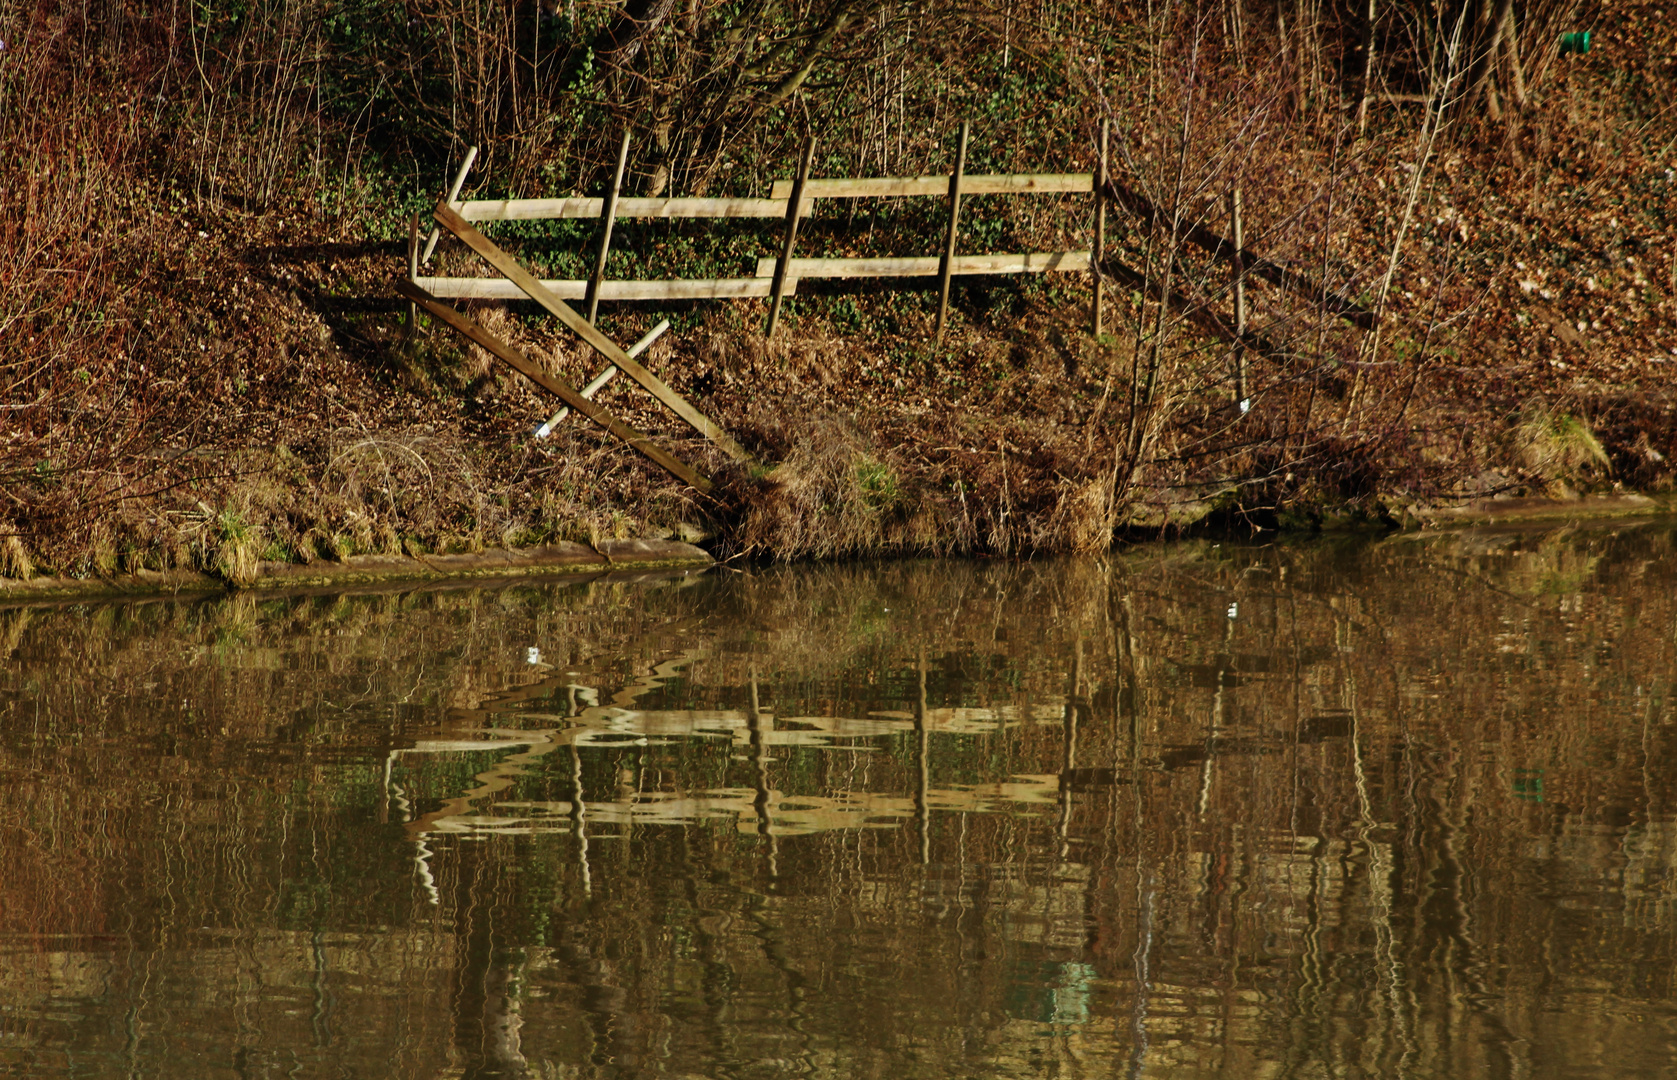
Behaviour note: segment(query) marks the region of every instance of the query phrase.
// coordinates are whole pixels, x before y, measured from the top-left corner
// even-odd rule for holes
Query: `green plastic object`
[[[1591,47],[1591,31],[1583,31],[1563,34],[1561,38],[1560,51],[1562,55],[1571,54],[1583,54],[1589,52]]]

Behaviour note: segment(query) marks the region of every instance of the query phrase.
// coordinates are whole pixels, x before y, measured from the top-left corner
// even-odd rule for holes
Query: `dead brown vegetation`
[[[8,522],[3,572],[105,573],[124,566],[192,564],[240,577],[249,552],[307,560],[358,550],[429,550],[692,529],[717,533],[724,549],[790,557],[882,552],[1104,550],[1117,529],[1180,524],[1217,507],[1268,524],[1351,504],[1372,519],[1406,498],[1671,483],[1677,300],[1669,28],[1646,3],[1621,9],[1587,56],[1560,56],[1557,33],[1589,21],[1589,9],[1557,1],[1320,9],[1293,5],[959,7],[762,0],[749,13],[777,35],[744,35],[725,9],[705,2],[622,24],[622,6],[576,4],[562,23],[517,6],[367,4],[352,27],[330,0],[166,12],[41,2],[0,11],[0,521]],[[1113,121],[1114,175],[1147,206],[1110,208],[1108,336],[1086,335],[1084,289],[1056,281],[963,283],[945,346],[932,349],[924,297],[866,292],[797,298],[772,352],[753,304],[686,311],[650,364],[779,468],[702,503],[579,425],[539,444],[526,437],[548,404],[439,336],[406,337],[386,296],[408,207],[428,200],[461,144],[483,143],[478,194],[596,192],[625,126],[635,133],[629,188],[637,193],[762,193],[807,130],[821,133],[822,172],[923,174],[948,168],[950,132],[974,120],[973,169],[1089,169],[1100,121]],[[963,246],[1044,250],[1086,242],[1087,202],[974,200]],[[807,223],[809,243],[860,255],[933,235],[935,205],[848,206]],[[737,236],[624,231],[646,266],[717,264],[746,250]],[[1248,333],[1238,335],[1227,254],[1186,237],[1231,235],[1230,195],[1244,197],[1246,245],[1286,273],[1246,272]],[[480,313],[571,377],[590,377],[598,362],[515,308]],[[1587,423],[1607,463],[1534,448],[1537,414]],[[722,476],[732,474],[620,387],[602,399]],[[577,257],[587,238],[509,233],[499,239],[535,263]],[[603,326],[630,341],[655,314],[607,304]],[[1328,293],[1379,313],[1372,333],[1335,315]],[[1235,401],[1243,358],[1249,411]]]

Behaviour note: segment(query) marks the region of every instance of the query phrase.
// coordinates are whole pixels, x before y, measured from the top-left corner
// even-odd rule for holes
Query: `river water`
[[[677,578],[0,610],[0,1074],[105,1077],[1618,1077],[1670,1075],[1677,1053],[1677,535],[1648,527],[1263,545],[1199,542],[1133,549],[1105,561],[931,562],[723,571]]]

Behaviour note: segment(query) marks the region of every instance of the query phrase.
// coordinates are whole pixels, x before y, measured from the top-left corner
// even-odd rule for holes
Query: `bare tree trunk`
[[[1246,67],[1245,44],[1244,38],[1245,24],[1243,5],[1243,0],[1229,0],[1228,9],[1230,24],[1231,36],[1239,69],[1244,73]]]
[[[1358,132],[1360,137],[1366,130],[1367,113],[1373,92],[1376,65],[1376,50],[1377,46],[1376,25],[1377,13],[1375,0],[1366,0],[1364,12],[1365,23],[1363,45],[1363,64],[1361,92],[1357,114]]]
[[[1237,406],[1244,412],[1248,406],[1248,395],[1245,336],[1247,331],[1247,312],[1245,291],[1244,242],[1243,213],[1241,189],[1237,183],[1230,194],[1231,236],[1234,246],[1234,257],[1231,263],[1235,311],[1235,329],[1238,339],[1234,348],[1235,386],[1235,399]]]
[[[126,0],[102,0],[100,7],[100,17],[102,24],[102,41],[103,49],[107,57],[114,58],[120,50],[126,15]]]
[[[1527,103],[1528,97],[1525,76],[1520,55],[1518,27],[1514,25],[1511,3],[1509,9],[1509,21],[1504,33],[1505,53],[1509,67],[1510,83],[1510,95],[1517,109],[1523,110]]]
[[[1447,45],[1442,64],[1435,61],[1427,82],[1437,90],[1429,104],[1417,144],[1417,158],[1405,199],[1404,210],[1392,242],[1386,267],[1373,306],[1377,316],[1384,313],[1407,231],[1413,221],[1423,182],[1445,118],[1445,112],[1457,69],[1457,60],[1466,17],[1465,12],[1458,19]],[[1360,363],[1345,405],[1343,424],[1363,426],[1362,417],[1357,413],[1364,382],[1364,368]],[[1377,356],[1384,322],[1378,319],[1360,345],[1358,360],[1364,364]],[[1419,360],[1399,415],[1406,410],[1418,380]],[[1437,69],[1442,65],[1444,72],[1443,86],[1437,86]]]
[[[1505,38],[1512,31],[1513,17],[1513,0],[1500,0],[1487,44],[1475,59],[1478,71],[1468,97],[1469,105],[1476,104],[1483,95],[1493,118],[1501,119],[1501,109],[1495,81],[1498,56]]]

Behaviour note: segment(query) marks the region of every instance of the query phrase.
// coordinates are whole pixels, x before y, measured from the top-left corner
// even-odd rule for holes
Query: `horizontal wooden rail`
[[[753,278],[602,281],[598,298],[611,301],[763,298],[770,294],[776,258],[759,258]],[[844,258],[802,258],[792,260],[787,283],[787,295],[795,294],[798,278],[875,278],[935,276],[939,268],[938,256],[918,257]],[[953,275],[1063,272],[1088,274],[1090,254],[1086,251],[956,256],[952,266]],[[518,286],[504,278],[478,277],[417,277],[414,283],[436,297],[452,299],[522,300],[529,298]],[[583,300],[586,296],[588,281],[577,279],[544,279],[540,283],[561,300]]]
[[[798,258],[790,261],[789,272],[791,278],[867,278],[933,276],[939,273],[941,260],[938,256],[918,257],[838,258]],[[1083,251],[1018,254],[958,255],[951,261],[951,273],[957,275],[1061,272],[1088,273],[1090,269],[1090,252]],[[777,260],[771,257],[758,259],[756,273],[758,278],[772,277]]]
[[[622,198],[618,200],[614,217],[620,219],[717,218],[781,218],[786,213],[786,195],[776,199],[738,198]],[[453,209],[467,222],[510,220],[571,219],[600,219],[606,201],[601,197],[550,198],[464,201],[453,204]]]
[[[764,297],[769,295],[772,282],[766,278],[736,278],[732,279],[691,279],[601,282],[599,299],[609,301],[710,299]],[[525,292],[506,278],[419,277],[415,283],[437,297],[460,299],[528,300]],[[583,300],[586,296],[588,282],[584,280],[544,280],[540,283],[554,295],[565,300]]]
[[[720,218],[785,218],[792,180],[775,181],[769,198],[621,198],[614,217],[621,219]],[[468,222],[508,220],[597,219],[603,214],[605,198],[598,197],[546,198],[462,201],[451,205]],[[818,198],[883,197],[947,194],[948,176],[905,178],[821,179],[807,181],[806,201]],[[1094,189],[1091,174],[972,175],[963,179],[963,194],[1089,193]]]
[[[948,195],[949,176],[941,175],[906,178],[812,179],[806,182],[805,198],[837,198]],[[1062,174],[964,175],[961,182],[961,195],[1051,193],[1091,193],[1094,189],[1093,174]],[[792,180],[781,180],[773,183],[771,199],[784,200],[790,197]]]

